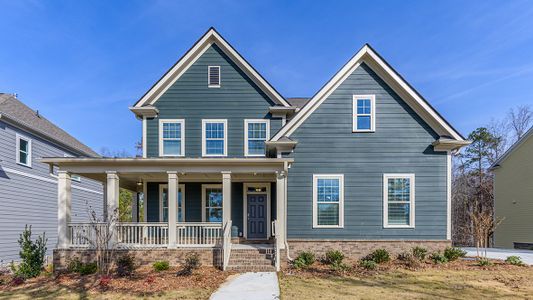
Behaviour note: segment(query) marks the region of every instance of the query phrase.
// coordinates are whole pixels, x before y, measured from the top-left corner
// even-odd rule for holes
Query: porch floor
[[[273,248],[273,244],[232,244],[231,248],[234,249],[271,249]]]

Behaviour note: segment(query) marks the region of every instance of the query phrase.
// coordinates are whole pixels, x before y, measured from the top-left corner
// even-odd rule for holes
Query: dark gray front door
[[[265,194],[249,194],[247,197],[248,217],[247,238],[254,239],[267,239],[267,233],[267,195]]]

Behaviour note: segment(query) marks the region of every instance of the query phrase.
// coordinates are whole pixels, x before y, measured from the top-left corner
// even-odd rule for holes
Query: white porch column
[[[223,227],[229,221],[231,220],[231,172],[229,171],[223,171],[222,174],[222,179],[223,201]]]
[[[276,175],[276,218],[278,227],[276,229],[277,240],[279,244],[277,245],[280,249],[285,248],[285,238],[286,234],[285,232],[286,228],[285,223],[286,196],[285,190],[286,173],[284,172],[277,172]]]
[[[179,188],[177,172],[173,171],[169,171],[168,174],[168,209],[168,248],[176,248],[177,238],[177,229],[176,225],[177,219],[177,208],[178,186]]]
[[[66,249],[69,245],[69,241],[68,224],[71,220],[71,204],[72,200],[71,185],[71,177],[69,173],[65,171],[59,171],[58,174],[58,232],[57,249]]]
[[[106,216],[107,220],[111,226],[109,229],[112,234],[109,243],[111,248],[116,243],[117,239],[116,228],[116,223],[120,220],[118,219],[119,215],[118,208],[120,190],[119,183],[119,178],[116,171],[107,171],[106,192],[106,200],[107,204],[106,211]]]

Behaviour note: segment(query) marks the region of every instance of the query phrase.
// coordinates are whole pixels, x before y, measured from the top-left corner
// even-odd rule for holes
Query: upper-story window
[[[227,156],[227,120],[223,119],[218,120],[202,120],[202,156]]]
[[[159,119],[159,156],[184,156],[185,152],[185,121],[182,119]]]
[[[21,165],[28,166],[26,167],[31,167],[32,161],[32,146],[31,139],[28,138],[18,134],[16,136],[16,162]]]
[[[270,124],[269,120],[259,119],[246,119],[244,123],[245,137],[244,146],[245,152],[245,156],[265,156],[265,143],[269,138]]]
[[[384,174],[384,186],[383,190],[384,196],[384,228],[414,228],[415,214],[415,192],[414,188],[415,184],[415,174]]]
[[[353,95],[353,132],[375,132],[375,95]]]
[[[208,66],[208,87],[213,88],[219,88],[221,85],[221,79],[220,66]]]

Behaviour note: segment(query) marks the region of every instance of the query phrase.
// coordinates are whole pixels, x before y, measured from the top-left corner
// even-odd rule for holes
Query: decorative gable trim
[[[274,136],[270,141],[276,141],[283,137],[289,137],[351,74],[363,63],[369,66],[382,79],[432,128],[441,136],[446,136],[459,141],[465,141],[464,137],[449,124],[419,93],[412,87],[376,52],[366,43],[308,102],[295,117]]]
[[[213,27],[211,27],[174,65],[136,102],[133,108],[136,108],[148,105],[152,105],[167,91],[169,87],[173,85],[188,69],[213,43],[219,46],[230,59],[242,70],[249,76],[254,83],[274,101],[279,104],[290,108],[290,104],[253,68]]]

